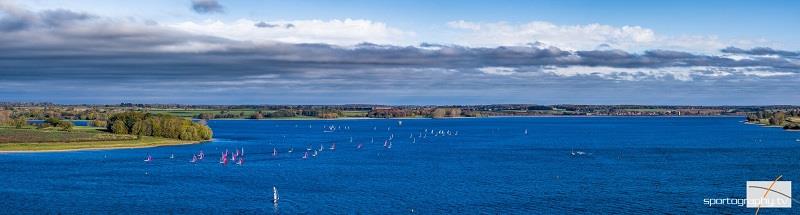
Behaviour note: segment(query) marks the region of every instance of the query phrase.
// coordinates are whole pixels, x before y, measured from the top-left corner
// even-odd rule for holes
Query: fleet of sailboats
[[[245,161],[245,155],[244,148],[237,148],[232,152],[227,149],[220,152],[220,158],[219,163],[224,166],[231,162],[235,163],[238,167],[244,165]],[[426,139],[428,134],[436,136],[453,136],[458,135],[458,131],[448,130],[442,130],[426,129],[423,131],[409,133],[408,143],[417,143],[417,139]],[[327,148],[322,144],[320,144],[318,149],[313,149],[310,143],[302,155],[301,159],[306,160],[311,156],[316,158]],[[404,140],[395,140],[395,134],[391,132],[391,127],[386,127],[389,132],[389,136],[384,141],[383,146],[386,150],[393,148],[393,142],[397,141],[404,142]],[[197,154],[193,154],[189,162],[193,164],[198,164],[205,156],[204,150],[199,150]],[[339,130],[350,130],[350,126],[335,126],[331,125],[323,127],[325,132],[333,132]],[[273,195],[272,202],[277,205],[280,198],[278,192],[277,187],[273,185]],[[279,157],[279,151],[277,147],[273,147],[271,157]],[[336,142],[333,142],[327,149],[331,152],[335,152],[337,147]],[[357,143],[354,149],[358,151],[364,149],[365,143]],[[149,152],[144,162],[152,162],[153,159]],[[290,145],[286,152],[290,155],[295,149]],[[573,151],[571,155],[582,155],[580,151]],[[354,143],[354,136],[349,136],[349,143]],[[375,137],[371,137],[369,143],[375,143]],[[175,154],[170,154],[169,159],[175,158]],[[398,121],[398,126],[402,126],[402,121]],[[377,126],[372,129],[377,131]],[[524,134],[528,134],[527,128]],[[310,124],[308,128],[313,128]],[[285,144],[285,135],[284,142]]]

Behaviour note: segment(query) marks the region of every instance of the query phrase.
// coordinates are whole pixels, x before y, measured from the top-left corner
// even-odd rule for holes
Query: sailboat
[[[293,151],[293,147],[290,146],[289,150],[288,148],[288,153],[292,153]]]
[[[303,159],[307,159],[308,157],[308,152],[306,152],[308,151],[304,152],[304,154],[302,158]]]
[[[236,161],[240,154],[240,150],[238,149],[236,149],[235,154],[232,155],[232,159],[230,160],[235,161]]]
[[[320,151],[320,152],[324,150],[324,148],[322,144],[321,144],[318,151]]]
[[[524,132],[525,135],[529,134],[528,133],[528,129],[525,129]]]
[[[276,157],[278,152],[277,152],[276,148],[273,148],[272,156],[275,157]]]
[[[170,157],[170,159],[174,159],[174,154],[171,154]]]
[[[152,161],[152,157],[149,153],[144,161],[145,162],[151,162]]]
[[[403,121],[402,123],[401,119],[399,122],[398,120],[398,126],[402,126]]]
[[[353,137],[351,136],[349,141],[350,141],[351,144],[353,141]]]
[[[333,143],[329,149],[333,151],[335,151],[336,147],[336,143]]]
[[[193,157],[191,161],[189,162],[192,163],[196,163],[198,161],[197,156],[198,155],[193,155]]]
[[[203,160],[204,158],[204,152],[201,150],[200,149],[198,156],[198,160]]]
[[[273,188],[273,198],[272,202],[275,204],[277,204],[279,199],[279,197],[277,189],[274,185]]]
[[[221,153],[221,155],[219,163],[223,164],[227,162],[227,149],[225,152]]]
[[[358,150],[360,150],[363,146],[363,144],[359,143],[356,148]]]
[[[244,161],[244,158],[242,157],[240,157],[238,161],[237,160],[236,165],[240,166],[243,165]]]
[[[316,157],[318,155],[318,151],[314,151],[312,155],[312,157]]]

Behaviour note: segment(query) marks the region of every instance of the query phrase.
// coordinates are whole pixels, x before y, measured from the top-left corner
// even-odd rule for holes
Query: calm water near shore
[[[753,213],[752,209],[731,205],[704,206],[703,198],[745,198],[745,183],[749,180],[771,180],[782,174],[785,181],[800,181],[800,133],[743,124],[740,117],[542,117],[538,118],[495,118],[435,120],[425,119],[381,120],[267,120],[221,120],[208,122],[215,133],[215,140],[205,144],[139,149],[44,153],[0,154],[0,174],[3,184],[0,188],[0,207],[4,213],[61,213],[74,214],[97,213],[173,213],[320,214],[487,213],[491,214],[588,213],[654,214],[659,213]],[[218,162],[222,151],[244,148],[246,160],[241,166],[230,163],[224,166]],[[798,204],[792,209],[763,209],[762,214],[798,213]],[[301,158],[309,145],[314,149],[324,148],[317,157]],[[278,188],[281,198],[277,206],[271,203],[273,185]],[[201,149],[207,157],[194,165],[189,161]],[[148,153],[153,156],[153,162],[143,162]],[[385,141],[390,138],[392,147],[384,147]],[[336,151],[328,149],[336,142]]]

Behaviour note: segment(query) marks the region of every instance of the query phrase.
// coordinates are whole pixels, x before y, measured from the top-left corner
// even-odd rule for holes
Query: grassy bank
[[[51,129],[38,129],[26,128],[20,129],[0,127],[0,152],[26,152],[49,151],[61,151],[84,150],[125,148],[138,148],[187,144],[195,143],[198,141],[191,141],[145,136],[138,138],[132,135],[125,135],[113,134],[99,130],[99,128],[87,127],[79,127],[70,132]]]

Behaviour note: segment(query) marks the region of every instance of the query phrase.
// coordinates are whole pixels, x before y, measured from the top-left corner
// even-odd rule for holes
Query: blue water
[[[729,205],[708,206],[703,204],[703,198],[745,198],[745,183],[749,180],[771,180],[780,175],[787,181],[797,180],[800,174],[800,133],[742,124],[739,118],[636,117],[545,117],[541,118],[501,118],[436,120],[422,119],[392,120],[253,121],[247,120],[222,120],[208,122],[215,133],[215,140],[204,144],[155,148],[49,153],[0,154],[0,209],[2,213],[59,213],[74,214],[97,213],[158,213],[317,214],[322,213],[345,214],[441,214],[445,213],[532,214],[618,213],[623,214],[690,213],[712,214],[725,213],[752,213],[753,209]],[[245,148],[246,164],[221,166],[218,162],[221,151]],[[309,143],[317,150],[321,143],[326,148],[316,158],[300,159]],[[452,135],[419,137],[424,129],[450,131]],[[798,204],[792,209],[763,209],[762,214],[798,213]],[[189,163],[191,156],[200,150],[206,151],[207,158],[197,164]],[[278,205],[271,204],[273,186],[278,187],[281,199]],[[383,148],[384,141],[393,133],[392,149]],[[339,127],[335,132],[323,132],[323,125]],[[151,163],[142,162],[148,152],[155,158]],[[271,155],[274,146],[280,151],[276,158]],[[335,151],[327,150],[334,141],[338,145]],[[572,151],[586,152],[581,156],[571,156]],[[358,143],[365,144],[361,150],[355,150]],[[285,152],[292,145],[295,153]]]

